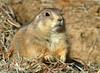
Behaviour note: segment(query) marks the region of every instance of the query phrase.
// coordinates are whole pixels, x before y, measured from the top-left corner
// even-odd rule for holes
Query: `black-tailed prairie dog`
[[[12,49],[15,51],[13,52],[18,52],[20,56],[30,59],[31,58],[36,58],[41,57],[47,60],[51,60],[55,58],[60,60],[65,63],[66,57],[68,54],[68,43],[67,39],[65,26],[64,21],[64,19],[62,15],[61,10],[60,10],[56,8],[47,8],[43,10],[34,18],[34,19],[31,24],[28,25],[21,28],[15,35],[12,41],[11,45],[10,50]]]

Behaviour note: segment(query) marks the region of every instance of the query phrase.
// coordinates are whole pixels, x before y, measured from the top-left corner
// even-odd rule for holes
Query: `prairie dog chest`
[[[55,34],[51,35],[50,40],[50,44],[49,45],[50,51],[55,51],[61,48],[64,49],[66,48],[66,37],[64,33],[60,34]]]

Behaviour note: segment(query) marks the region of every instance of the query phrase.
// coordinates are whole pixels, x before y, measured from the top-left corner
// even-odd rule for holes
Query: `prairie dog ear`
[[[35,18],[36,23],[37,22],[41,20],[43,20],[47,17],[50,17],[51,16],[51,12],[49,10],[46,10],[42,11],[38,14],[37,15]]]
[[[35,18],[35,20],[39,19],[40,15],[37,15]]]
[[[34,22],[37,23],[42,19],[41,14],[37,14],[39,15],[36,15],[35,19],[34,17]]]

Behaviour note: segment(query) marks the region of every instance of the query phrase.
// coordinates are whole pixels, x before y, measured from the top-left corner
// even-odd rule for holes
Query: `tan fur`
[[[14,13],[16,16],[17,21],[24,25],[30,22],[31,22],[31,21],[35,15],[36,15],[38,11],[42,9],[47,7],[54,8],[58,8],[62,9],[66,7],[68,5],[69,1],[70,0],[9,0],[10,2],[9,1],[9,6],[13,9]]]
[[[23,27],[16,33],[11,45],[10,50],[13,49],[14,49],[15,54],[17,52],[18,52],[20,56],[28,58],[28,59],[33,58],[37,58],[41,57],[47,60],[52,60],[53,58],[58,59],[64,62],[65,62],[67,53],[68,53],[68,46],[66,37],[66,33],[64,32],[66,32],[64,23],[63,18],[61,14],[61,11],[58,9],[51,8],[47,8],[42,11],[35,17],[34,21],[32,21],[32,23],[24,27]],[[50,15],[48,16],[46,16],[46,13]],[[59,24],[61,24],[64,26],[59,26]]]

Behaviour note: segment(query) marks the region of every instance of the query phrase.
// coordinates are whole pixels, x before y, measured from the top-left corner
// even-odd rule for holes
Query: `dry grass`
[[[16,59],[17,57],[12,61],[13,60],[9,60],[5,61],[4,53],[7,52],[10,45],[11,41],[13,37],[16,32],[21,26],[17,21],[16,17],[11,7],[7,6],[6,2],[10,0],[0,0],[0,73],[100,73],[100,63],[94,63],[90,62],[92,60],[92,58],[95,60],[97,60],[92,57],[95,57],[99,55],[94,56],[95,53],[91,54],[90,52],[91,56],[89,56],[89,60],[91,60],[88,62],[87,63],[88,69],[86,70],[82,67],[73,62],[74,63],[63,63],[59,61],[52,63],[51,61],[49,65],[43,63],[38,60],[28,60],[20,58]],[[72,47],[74,50],[78,49],[79,51],[79,52],[75,51],[75,54],[73,51],[73,55],[74,55],[80,58],[80,57],[85,58],[87,55],[86,51],[89,52],[94,51],[97,53],[98,53],[97,51],[100,51],[100,50],[97,50],[98,48],[100,49],[100,1],[98,0],[92,1],[94,0],[87,1],[81,0],[81,2],[79,1],[70,0],[70,4],[69,6],[64,8],[65,13],[65,17],[67,25],[66,26],[68,30],[69,36],[71,37],[72,45],[73,43]],[[20,20],[20,22],[24,24],[25,22],[24,17],[23,20],[24,21]],[[96,51],[94,50],[93,50],[95,47]],[[89,50],[87,51],[87,49],[91,49]],[[81,50],[82,53],[80,53]],[[97,61],[99,59],[98,57]],[[31,12],[33,11],[29,11]],[[29,13],[31,14],[33,13]],[[28,15],[30,16],[32,15]],[[18,0],[19,1],[21,0]],[[59,5],[58,6],[59,8]],[[81,48],[83,49],[80,49]],[[83,55],[84,54],[86,55]]]

